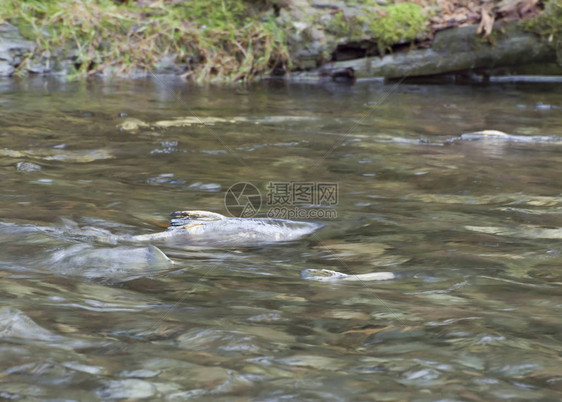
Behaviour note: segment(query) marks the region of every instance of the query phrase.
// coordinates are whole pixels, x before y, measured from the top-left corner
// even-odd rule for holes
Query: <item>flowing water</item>
[[[61,83],[40,80],[0,81],[0,399],[44,400],[149,399],[182,400],[498,400],[558,400],[562,395],[561,333],[562,295],[562,175],[562,84],[497,83],[484,86],[453,86],[365,83],[352,86],[263,84],[246,89],[190,88],[174,81]],[[301,240],[241,247],[225,243],[156,245],[99,241],[99,233],[128,237],[164,231],[173,210],[205,210],[226,214],[235,201],[247,206],[248,197],[224,199],[230,186],[246,182],[262,194],[258,215],[296,213],[324,226]],[[460,135],[483,130],[500,130],[510,136]],[[324,269],[344,274],[331,281],[316,275]],[[332,192],[320,193],[322,184]]]

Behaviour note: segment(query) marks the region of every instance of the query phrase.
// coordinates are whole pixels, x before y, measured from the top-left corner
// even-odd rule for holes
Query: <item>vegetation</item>
[[[289,58],[282,30],[264,14],[265,0],[248,3],[241,0],[211,0],[126,2],[120,3],[110,0],[63,0],[55,1],[33,0],[1,0],[0,5],[0,21],[6,20],[17,26],[28,38],[36,41],[41,53],[29,56],[28,60],[47,57],[55,51],[65,50],[75,52],[76,75],[82,76],[101,72],[117,74],[131,73],[137,69],[153,70],[164,57],[171,57],[186,68],[185,76],[199,82],[215,81],[232,82],[249,80],[277,66],[287,65]]]
[[[396,44],[417,44],[432,37],[432,33],[455,26],[480,23],[487,37],[497,21],[522,19],[527,29],[537,33],[557,48],[562,64],[562,4],[560,0],[461,1],[447,0],[346,0],[339,2],[324,2],[288,0],[0,0],[0,23],[6,21],[17,26],[22,34],[37,44],[36,51],[19,64],[20,74],[42,70],[34,67],[47,62],[79,78],[97,73],[123,75],[155,71],[168,67],[196,82],[246,82],[276,69],[287,71],[291,69],[291,55],[295,67],[303,69],[313,68],[331,59],[338,46],[347,43],[358,47],[368,55],[383,54],[392,50]]]
[[[329,23],[327,29],[334,34],[347,36],[350,40],[359,40],[372,38],[377,42],[379,53],[383,54],[392,49],[392,45],[403,42],[414,42],[416,38],[428,32],[429,26],[429,20],[422,7],[416,3],[408,2],[392,4],[385,6],[379,6],[375,1],[365,0],[361,3],[363,7],[363,12],[348,16],[342,11],[335,15]]]
[[[548,0],[545,4],[545,10],[533,18],[524,22],[524,25],[526,29],[539,35],[554,46],[557,50],[558,58],[558,63],[562,66],[562,3],[558,0]]]
[[[424,13],[422,7],[414,3],[407,2],[405,3],[400,3],[387,6],[384,13],[372,21],[369,26],[375,37],[381,54],[386,50],[390,50],[392,45],[403,41],[408,42],[412,42],[420,35],[428,30],[429,19]]]

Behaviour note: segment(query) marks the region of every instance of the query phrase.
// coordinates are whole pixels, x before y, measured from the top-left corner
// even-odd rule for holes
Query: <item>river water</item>
[[[66,83],[44,80],[0,81],[0,398],[31,400],[161,399],[170,400],[493,400],[515,398],[522,400],[557,400],[562,396],[561,331],[562,295],[562,189],[562,84],[496,83],[481,86],[360,83],[353,85],[288,85],[272,82],[243,89],[193,88],[159,78],[153,81]],[[145,234],[165,230],[172,210],[207,210],[228,215],[224,194],[238,182],[261,193],[259,215],[292,213],[325,225],[312,235],[299,241],[239,247],[224,245],[158,246],[173,263],[150,245],[126,243],[105,244],[90,233]],[[323,281],[309,273],[325,269],[346,274],[353,280]],[[386,271],[392,279],[381,281],[360,275]],[[461,134],[496,129],[511,136]]]

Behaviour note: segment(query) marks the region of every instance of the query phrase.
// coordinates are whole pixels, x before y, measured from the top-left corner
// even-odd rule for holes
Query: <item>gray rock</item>
[[[97,391],[97,394],[104,399],[141,399],[153,397],[157,393],[157,388],[152,384],[146,381],[135,379],[127,379],[123,380],[110,380],[105,382],[105,387]]]
[[[38,171],[41,171],[41,166],[30,162],[18,162],[16,166],[18,172],[22,172],[26,173]]]
[[[49,57],[29,64],[27,68],[28,71],[33,74],[46,74],[50,72],[51,70],[50,63],[51,65]]]
[[[14,73],[15,69],[12,64],[9,63],[9,61],[0,59],[0,77],[3,76],[10,76]]]
[[[0,76],[9,76],[13,74],[16,68],[27,54],[34,51],[34,43],[26,40],[22,37],[17,28],[9,24],[5,23],[0,25]]]

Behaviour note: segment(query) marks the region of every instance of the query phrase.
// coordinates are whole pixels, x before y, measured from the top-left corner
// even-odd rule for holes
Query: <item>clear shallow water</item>
[[[562,396],[561,339],[562,197],[560,183],[562,120],[562,87],[558,84],[498,84],[478,87],[359,84],[352,87],[263,84],[243,92],[232,89],[195,89],[162,82],[63,84],[40,81],[0,81],[0,308],[0,398],[39,399],[166,399],[431,400],[441,399],[484,400],[507,398],[555,400]],[[269,181],[324,182],[339,183],[338,215],[313,236],[302,241],[247,248],[160,247],[175,264],[154,263],[142,244],[99,245],[92,238],[65,236],[64,225],[105,229],[117,234],[140,234],[161,231],[172,210],[201,209],[225,213],[224,192],[236,182],[254,183],[264,194]],[[358,275],[380,271],[395,273],[395,280],[323,283],[300,277],[304,269],[326,269]],[[516,136],[541,137],[544,141],[457,140],[462,133],[488,129],[500,130]],[[171,127],[156,123],[197,116],[209,124]],[[134,130],[118,128],[134,117],[147,125]]]

